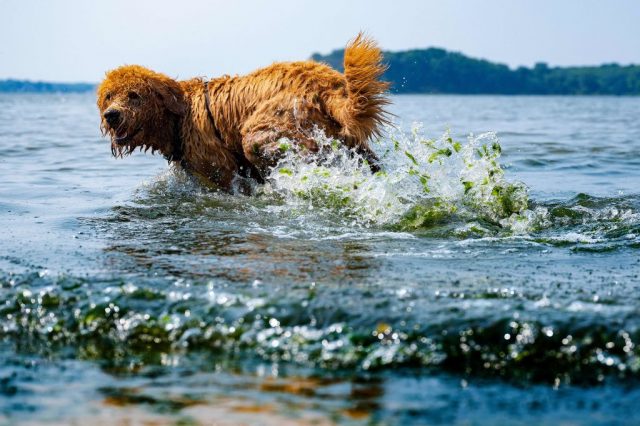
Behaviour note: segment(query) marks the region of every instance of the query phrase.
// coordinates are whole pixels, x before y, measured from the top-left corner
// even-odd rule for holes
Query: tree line
[[[459,53],[437,48],[429,48],[395,52],[384,52],[384,59],[388,67],[383,78],[391,83],[391,92],[399,94],[408,93],[477,94],[520,94],[543,95],[640,95],[640,65],[622,66],[614,63],[597,66],[551,67],[544,63],[539,63],[530,68],[526,67],[511,69],[506,65],[469,57]],[[342,71],[344,50],[340,49],[327,55],[313,54],[312,59],[326,63],[336,69]]]

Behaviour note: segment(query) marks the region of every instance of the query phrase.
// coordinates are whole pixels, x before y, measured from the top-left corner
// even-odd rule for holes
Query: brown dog
[[[368,146],[368,138],[379,133],[379,125],[387,121],[383,107],[389,102],[384,95],[388,85],[378,80],[384,70],[381,53],[373,41],[360,35],[346,47],[344,59],[344,75],[323,64],[311,61],[274,64],[242,77],[224,76],[207,82],[201,78],[179,81],[137,65],[123,66],[109,72],[98,88],[98,104],[102,117],[101,130],[110,136],[113,156],[120,157],[132,153],[136,148],[161,152],[167,160],[175,162],[190,172],[225,189],[230,189],[236,175],[251,177],[261,181],[282,155],[281,138],[287,138],[302,150],[317,151],[318,147],[311,134],[317,128],[323,130],[327,136],[338,139],[364,157],[375,172],[377,159]]]

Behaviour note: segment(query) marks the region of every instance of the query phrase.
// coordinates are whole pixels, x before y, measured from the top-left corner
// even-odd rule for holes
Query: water
[[[640,256],[640,120],[640,98],[402,96],[393,98],[397,126],[373,146],[382,157],[386,172],[372,176],[366,166],[318,135],[325,148],[325,163],[301,162],[285,143],[286,158],[253,197],[221,193],[201,187],[157,157],[138,155],[119,161],[110,158],[108,142],[100,137],[93,95],[0,95],[0,319],[0,424],[128,422],[250,424],[637,424],[640,368]]]

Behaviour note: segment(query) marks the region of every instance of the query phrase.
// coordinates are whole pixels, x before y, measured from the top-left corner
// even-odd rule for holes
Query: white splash
[[[546,210],[528,210],[528,192],[525,184],[508,182],[499,161],[501,148],[496,134],[491,132],[475,136],[471,134],[463,144],[453,139],[448,131],[435,140],[422,137],[420,125],[414,125],[410,134],[404,133],[394,128],[387,128],[388,136],[374,144],[384,170],[373,174],[364,159],[338,142],[316,131],[315,138],[321,148],[319,155],[298,152],[291,141],[283,139],[280,146],[285,155],[268,176],[268,184],[259,190],[259,196],[275,196],[283,200],[286,205],[304,209],[328,209],[353,218],[361,225],[389,225],[404,229],[423,228],[456,215],[469,220],[478,218],[517,233],[525,233],[545,218]]]

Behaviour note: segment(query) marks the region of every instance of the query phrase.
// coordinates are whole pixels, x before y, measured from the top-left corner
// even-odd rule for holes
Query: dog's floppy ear
[[[175,81],[169,79],[165,80],[167,81],[153,78],[150,83],[154,93],[158,96],[164,107],[174,114],[181,116],[185,115],[187,109],[182,90]]]

